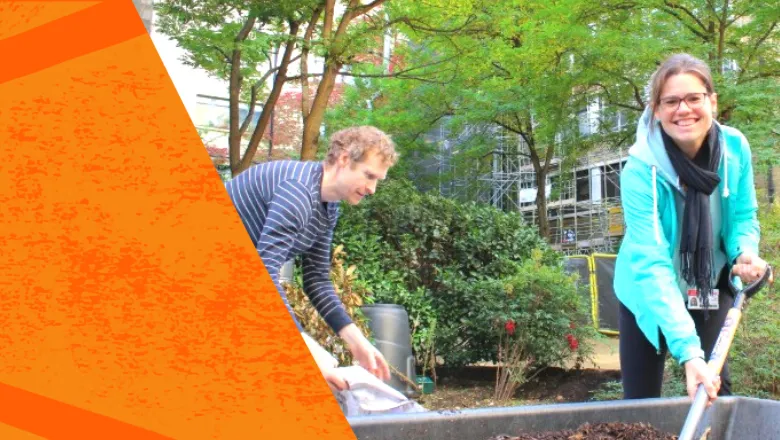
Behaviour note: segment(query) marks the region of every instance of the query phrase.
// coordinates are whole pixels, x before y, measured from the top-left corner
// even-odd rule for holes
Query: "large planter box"
[[[627,423],[644,422],[671,434],[679,434],[691,404],[686,398],[658,399],[525,406],[505,408],[492,408],[407,414],[353,417],[348,420],[358,439],[364,440],[485,440],[500,434],[516,435],[521,432],[528,433],[574,429],[584,423],[623,422]],[[711,427],[710,440],[761,440],[780,439],[780,401],[731,396],[719,398],[705,414],[695,438],[699,438],[707,426]]]

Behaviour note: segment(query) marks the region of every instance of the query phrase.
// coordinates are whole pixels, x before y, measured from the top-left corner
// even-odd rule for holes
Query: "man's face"
[[[337,164],[338,171],[336,177],[339,190],[340,199],[346,201],[352,205],[356,205],[367,195],[374,194],[378,181],[385,179],[390,165],[385,163],[379,155],[372,151],[368,151],[360,162],[353,162],[346,153],[339,157]]]

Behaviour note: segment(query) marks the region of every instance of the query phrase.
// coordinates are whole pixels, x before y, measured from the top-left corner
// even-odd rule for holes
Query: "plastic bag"
[[[365,415],[424,412],[428,411],[420,405],[389,386],[360,366],[338,368],[350,389],[337,392],[336,397],[346,417]]]

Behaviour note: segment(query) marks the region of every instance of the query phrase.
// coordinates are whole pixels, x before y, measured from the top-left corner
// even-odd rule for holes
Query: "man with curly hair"
[[[346,384],[335,368],[332,357],[307,336],[294,314],[279,280],[280,269],[285,262],[298,256],[302,257],[304,291],[324,320],[346,343],[353,356],[364,368],[383,380],[390,379],[389,367],[384,357],[366,338],[349,317],[330,280],[331,250],[332,235],[339,215],[339,205],[342,200],[354,205],[375,192],[378,181],[385,179],[388,170],[399,159],[394,144],[388,135],[374,127],[361,126],[344,129],[333,134],[326,159],[322,162],[285,160],[269,162],[251,167],[227,183],[226,187],[234,205],[280,295],[313,354],[319,368],[332,389],[343,390]]]

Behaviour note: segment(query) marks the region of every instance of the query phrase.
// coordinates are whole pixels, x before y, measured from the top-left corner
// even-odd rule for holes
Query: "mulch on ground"
[[[627,423],[613,422],[615,423],[585,424],[574,430],[565,430],[550,432],[530,434],[521,434],[517,436],[501,435],[493,437],[488,440],[677,440],[677,436],[663,433],[649,425],[644,423]]]

